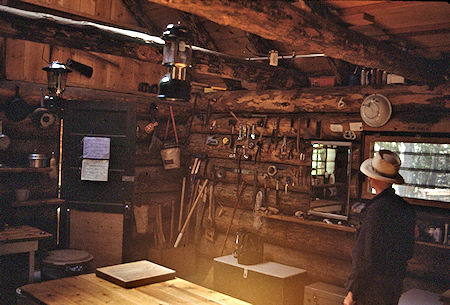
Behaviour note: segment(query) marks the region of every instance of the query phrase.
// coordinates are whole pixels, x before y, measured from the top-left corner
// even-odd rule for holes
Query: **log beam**
[[[158,109],[159,116],[166,118],[169,116],[169,105],[165,102],[158,99],[155,94],[146,94],[138,92],[133,94],[113,92],[95,89],[75,87],[67,87],[64,93],[64,98],[67,100],[110,102],[128,102],[137,104],[137,117],[144,119],[149,117],[150,104],[155,103],[158,105]],[[40,100],[40,89],[46,90],[46,85],[34,83],[18,81],[0,81],[0,104],[14,97],[16,84],[20,89],[20,96],[25,102],[31,106],[39,107]],[[172,103],[176,114],[176,118],[177,124],[187,118],[191,112],[191,103]]]
[[[272,1],[268,0],[256,1],[241,0],[237,1],[217,0],[169,0],[147,0],[151,2],[192,13],[208,19],[216,23],[241,29],[255,34],[267,39],[285,43],[295,48],[311,52],[321,52],[330,57],[343,60],[354,64],[374,68],[378,68],[393,73],[401,75],[411,80],[420,81],[433,85],[443,82],[442,74],[447,75],[448,71],[448,63],[433,61],[410,53],[385,42],[379,41],[343,27],[313,13],[302,10],[289,3],[282,1]]]
[[[0,33],[5,37],[32,41],[71,48],[103,53],[132,58],[154,63],[160,63],[162,57],[161,53],[164,42],[158,37],[135,31],[120,29],[91,22],[77,21],[48,14],[31,12],[0,5]],[[309,86],[309,82],[305,75],[300,74],[295,70],[277,67],[269,67],[263,64],[251,63],[243,59],[228,56],[197,47],[193,47],[193,55],[194,73],[204,74],[219,77],[259,83],[264,88],[296,88]]]
[[[376,93],[384,95],[389,98],[394,107],[408,108],[409,107],[420,106],[437,107],[445,111],[450,110],[449,90],[448,86],[443,86],[439,87],[434,90],[430,90],[425,86],[411,86],[391,85],[378,89],[367,86],[363,87],[357,86],[336,88],[311,88],[299,90],[268,90],[259,92],[253,91],[237,91],[206,94],[199,97],[197,101],[197,109],[205,111],[209,103],[214,112],[224,112],[229,113],[230,110],[236,113],[270,113],[274,114],[285,113],[291,113],[291,114],[308,112],[337,113],[358,113],[360,110],[361,103],[365,96]],[[338,103],[342,99],[345,104],[339,108]]]

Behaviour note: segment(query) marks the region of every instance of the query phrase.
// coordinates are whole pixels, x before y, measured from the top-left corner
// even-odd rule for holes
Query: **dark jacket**
[[[407,202],[400,197],[396,195],[394,189],[388,187],[370,201],[363,212],[363,216],[361,228],[357,235],[357,240],[352,252],[352,271],[347,284],[347,290],[352,292],[355,300],[361,298],[368,290],[376,289],[373,284],[373,278],[386,277],[397,280],[400,284],[405,277],[407,262],[413,255],[414,246],[415,211]],[[383,291],[376,292],[382,295]]]

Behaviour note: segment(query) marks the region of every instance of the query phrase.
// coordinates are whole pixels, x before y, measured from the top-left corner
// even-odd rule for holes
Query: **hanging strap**
[[[173,110],[172,106],[169,106],[170,114],[170,115],[167,122],[165,131],[164,140],[164,142],[167,138],[169,129],[170,122],[172,122],[172,125],[174,132],[176,143],[178,146],[179,144],[178,136],[177,134],[176,125],[174,117]]]

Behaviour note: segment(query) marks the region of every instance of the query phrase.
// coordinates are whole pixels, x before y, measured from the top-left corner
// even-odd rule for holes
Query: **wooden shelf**
[[[18,168],[16,167],[12,168],[4,167],[0,167],[0,173],[46,173],[51,171],[51,169],[50,167],[42,168]]]
[[[275,215],[269,215],[262,212],[256,212],[256,215],[259,216],[267,218],[274,219],[282,221],[302,224],[326,228],[331,229],[339,230],[353,233],[357,231],[356,230],[355,228],[343,225],[331,224],[324,223],[319,221],[315,221],[298,218],[294,216],[282,215],[279,214]]]
[[[45,199],[34,200],[22,201],[16,201],[11,204],[12,207],[19,207],[38,206],[59,205],[65,202],[65,200],[56,198],[49,198]]]
[[[420,245],[432,247],[444,249],[450,249],[450,246],[442,244],[431,243],[427,242],[420,241],[416,241],[415,243]]]
[[[318,187],[316,188],[325,187],[340,186],[342,186],[346,184],[341,182],[337,182],[333,184],[327,183],[327,184],[311,185],[311,187]]]

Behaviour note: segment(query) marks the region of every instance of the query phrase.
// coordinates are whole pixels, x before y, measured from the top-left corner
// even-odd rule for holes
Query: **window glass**
[[[372,156],[376,152],[382,149],[387,149],[396,152],[399,156],[402,163],[400,173],[405,178],[405,184],[401,185],[393,184],[397,194],[404,197],[450,202],[450,144],[423,143],[403,142],[381,141],[374,142]]]

